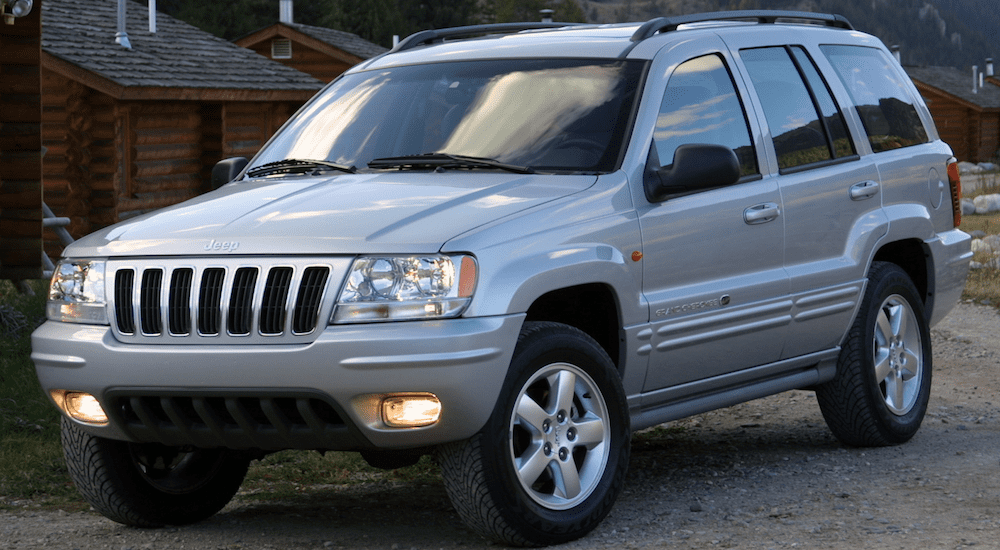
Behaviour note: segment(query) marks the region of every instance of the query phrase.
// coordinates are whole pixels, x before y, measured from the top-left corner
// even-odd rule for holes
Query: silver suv
[[[341,76],[302,108],[253,159],[225,159],[213,172],[219,188],[198,198],[103,230],[68,247],[51,283],[47,322],[34,333],[34,359],[43,388],[64,413],[64,447],[70,471],[83,496],[102,514],[124,524],[147,526],[196,522],[220,510],[238,489],[251,460],[282,449],[357,450],[373,465],[393,469],[434,453],[448,493],[463,520],[481,534],[512,545],[552,545],[584,536],[606,516],[623,486],[634,430],[795,388],[813,388],[831,431],[847,446],[886,445],[908,441],[923,420],[931,387],[931,327],[948,313],[961,293],[970,260],[970,238],[960,230],[960,184],[954,159],[913,85],[884,46],[840,17],[796,12],[727,12],[668,18],[627,25],[512,24],[423,31]]]

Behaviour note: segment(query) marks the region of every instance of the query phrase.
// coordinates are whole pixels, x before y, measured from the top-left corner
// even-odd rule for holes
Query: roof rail
[[[582,25],[578,23],[568,23],[554,22],[550,23],[538,22],[517,22],[515,23],[503,23],[476,25],[439,29],[426,30],[415,33],[400,41],[389,53],[394,53],[414,48],[418,46],[438,42],[442,42],[447,39],[464,38],[488,34],[515,33],[527,30],[551,29]]]
[[[658,33],[676,30],[680,25],[711,21],[748,21],[760,23],[805,22],[850,30],[855,29],[845,17],[839,15],[825,14],[809,12],[777,10],[744,10],[742,11],[724,11],[655,18],[645,23],[633,34],[631,40],[638,43]]]

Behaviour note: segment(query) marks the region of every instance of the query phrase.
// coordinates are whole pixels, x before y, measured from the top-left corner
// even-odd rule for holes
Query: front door
[[[678,65],[667,81],[650,153],[652,166],[672,164],[674,151],[681,145],[695,143],[722,144],[733,149],[741,163],[741,180],[730,186],[654,202],[637,200],[643,241],[643,289],[651,307],[650,364],[643,392],[647,392],[720,375],[779,360],[790,319],[791,302],[788,297],[788,280],[784,268],[784,224],[781,198],[775,177],[762,178],[757,157],[760,141],[757,122],[748,120],[743,107],[743,87],[732,76],[728,54],[721,46],[717,53],[699,56]]]

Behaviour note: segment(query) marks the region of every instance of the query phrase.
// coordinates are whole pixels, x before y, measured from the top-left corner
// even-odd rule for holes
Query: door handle
[[[774,203],[764,203],[758,205],[752,206],[745,209],[744,214],[744,220],[746,224],[750,225],[763,224],[775,220],[780,214],[780,209],[778,205]]]
[[[850,195],[851,199],[856,201],[865,200],[874,197],[879,191],[879,185],[876,181],[866,181],[857,183],[851,186],[850,191]]]

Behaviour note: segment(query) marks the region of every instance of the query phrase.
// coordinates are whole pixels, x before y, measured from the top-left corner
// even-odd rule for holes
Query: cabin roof
[[[307,74],[269,59],[162,13],[157,13],[157,33],[150,33],[146,6],[128,1],[126,29],[132,50],[115,43],[117,28],[117,3],[111,0],[46,0],[42,5],[42,48],[65,72],[73,70],[65,64],[91,73],[109,88],[127,88],[288,92],[308,91],[310,96],[323,85],[320,81]]]
[[[979,110],[990,109],[1000,109],[1000,87],[990,82],[974,93],[972,89],[972,74],[955,68],[934,66],[928,67],[920,67],[906,66],[905,70],[912,80],[928,87],[936,89],[964,103]]]
[[[366,40],[355,34],[338,30],[296,23],[277,23],[281,25],[285,25],[306,35],[321,41],[363,59],[367,59],[385,53],[388,49]]]

